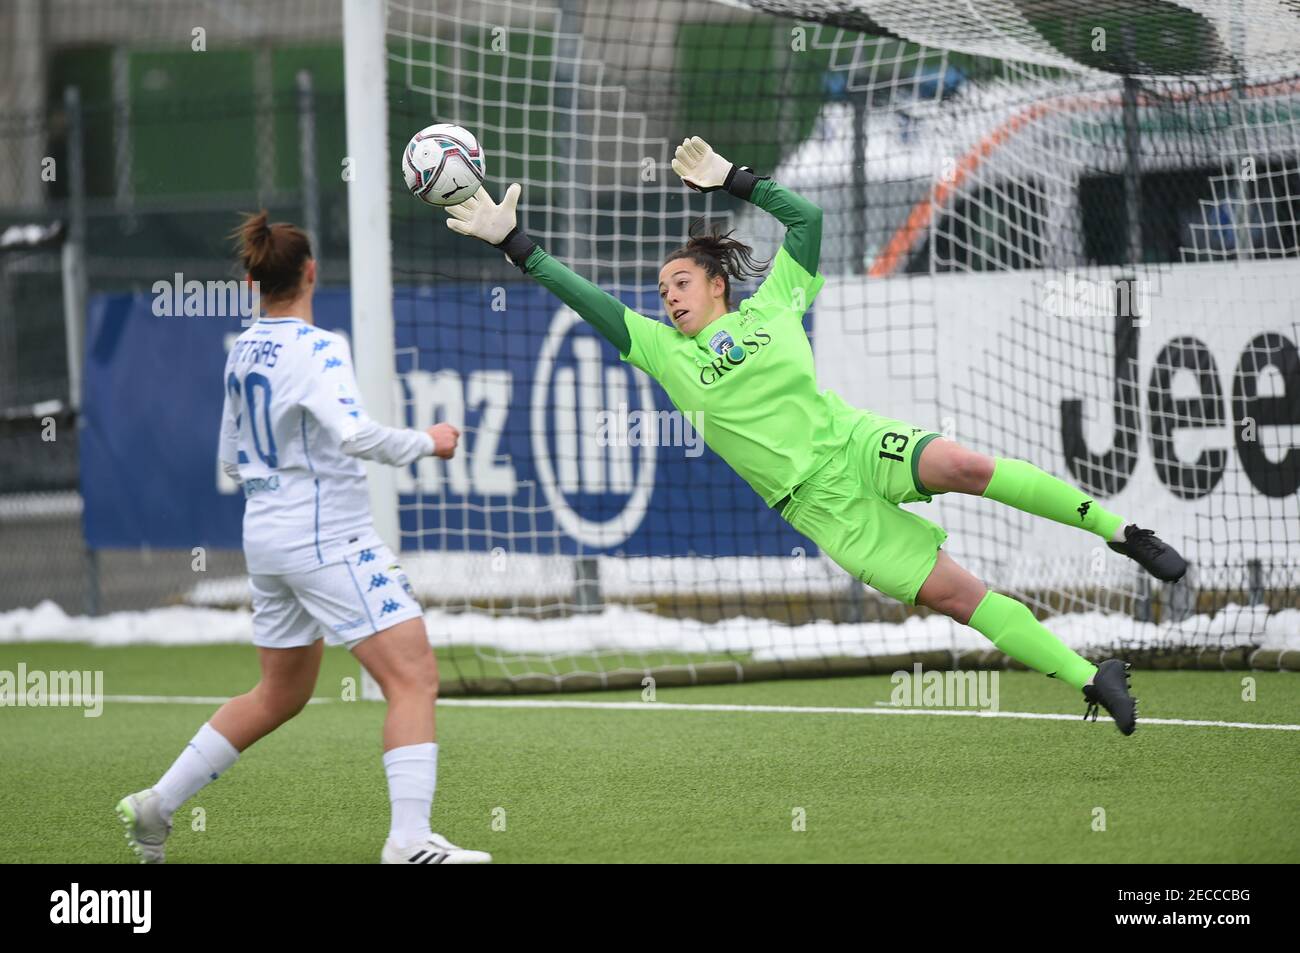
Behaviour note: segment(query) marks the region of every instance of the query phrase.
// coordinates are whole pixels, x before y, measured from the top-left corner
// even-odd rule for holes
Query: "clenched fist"
[[[449,459],[453,457],[458,443],[459,435],[459,430],[450,424],[440,423],[427,428],[427,432],[435,444],[433,455],[443,459]]]

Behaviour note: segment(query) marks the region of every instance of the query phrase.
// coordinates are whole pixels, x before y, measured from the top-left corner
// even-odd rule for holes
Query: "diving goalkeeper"
[[[812,350],[801,320],[826,279],[818,273],[821,233],[821,209],[781,185],[724,159],[696,136],[678,146],[672,166],[688,187],[701,191],[723,189],[773,214],[788,230],[769,273],[752,296],[732,306],[730,281],[762,274],[750,247],[724,233],[692,227],[687,244],[668,256],[660,271],[658,288],[670,325],[637,313],[550,257],[516,223],[520,185],[511,185],[499,205],[483,189],[465,203],[447,208],[451,230],[489,242],[593,326],[629,362],[657,380],[680,412],[706,417],[705,440],[785,520],[858,580],[904,603],[929,607],[975,629],[1011,657],[1084,693],[1086,718],[1104,706],[1126,736],[1136,727],[1137,705],[1128,688],[1128,665],[1114,658],[1095,666],[1055,637],[1024,604],[992,590],[941,550],[948,534],[936,524],[898,505],[952,492],[981,496],[1096,535],[1161,580],[1176,581],[1186,572],[1186,562],[1171,546],[1104,508],[1086,494],[1024,460],[989,457],[965,448],[933,431],[851,407],[832,391],[818,391]]]

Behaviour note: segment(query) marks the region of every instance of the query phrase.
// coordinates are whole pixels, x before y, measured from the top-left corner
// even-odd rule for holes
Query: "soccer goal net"
[[[907,658],[999,665],[1001,657],[974,631],[880,598],[816,551],[711,453],[654,382],[624,363],[588,325],[486,247],[450,234],[440,214],[406,194],[396,161],[409,135],[436,121],[465,125],[485,146],[491,192],[522,183],[522,224],[556,258],[647,315],[657,315],[656,271],[698,216],[724,222],[767,257],[783,237],[775,220],[723,193],[689,193],[668,167],[675,144],[690,134],[806,196],[824,209],[821,269],[828,278],[807,319],[821,382],[852,404],[936,430],[984,453],[1030,460],[1175,543],[1194,567],[1178,586],[1154,583],[1096,538],[977,498],[945,496],[919,509],[949,531],[948,552],[991,585],[1025,601],[1077,650],[1171,665],[1294,665],[1300,626],[1300,20],[1283,0],[1180,3],[1017,0],[691,2],[687,0],[387,0],[385,30],[397,395],[407,425],[463,421],[462,451],[453,461],[425,460],[398,476],[403,564],[431,613],[447,688],[472,691],[564,688],[891,669]]]

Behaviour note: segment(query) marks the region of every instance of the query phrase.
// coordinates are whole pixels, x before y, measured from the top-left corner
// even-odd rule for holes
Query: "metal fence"
[[[266,207],[273,218],[301,222],[312,234],[323,286],[348,281],[346,187],[338,168],[344,139],[340,49],[281,50],[252,46],[196,74],[188,62],[178,66],[164,54],[117,49],[70,64],[65,50],[49,64],[49,75],[81,76],[80,85],[51,86],[44,111],[0,113],[0,231],[11,239],[0,246],[0,611],[34,607],[47,598],[72,615],[183,603],[201,581],[226,577],[242,583],[244,564],[240,551],[209,551],[201,573],[190,550],[87,550],[83,531],[78,448],[78,416],[87,304],[98,294],[146,291],[179,272],[188,280],[225,280],[236,276],[229,235],[242,212]],[[246,586],[223,586],[221,602],[244,602]],[[84,80],[105,62],[105,84]],[[25,240],[26,233],[47,235],[40,243]],[[220,171],[245,164],[241,175]]]

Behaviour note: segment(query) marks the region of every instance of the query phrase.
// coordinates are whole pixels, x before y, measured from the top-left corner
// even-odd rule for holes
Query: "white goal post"
[[[396,377],[392,298],[387,90],[386,4],[377,0],[342,0],[344,12],[347,151],[341,171],[348,185],[349,255],[352,314],[352,347],[358,384],[370,416],[383,426],[395,425],[394,389]],[[396,473],[390,466],[366,462],[372,515],[378,535],[396,552],[400,552]]]

